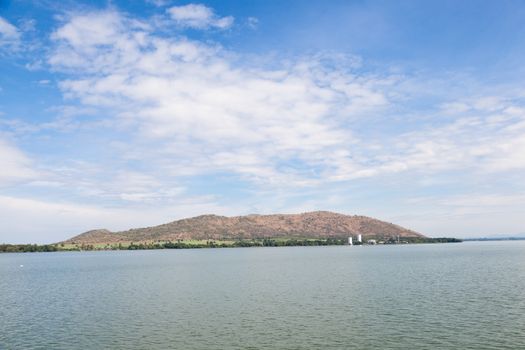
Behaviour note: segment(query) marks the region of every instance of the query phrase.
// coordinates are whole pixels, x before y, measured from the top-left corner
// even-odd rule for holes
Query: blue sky
[[[187,2],[169,0],[65,2],[43,1],[0,1],[0,242],[55,242],[92,228],[122,229],[153,225],[200,214],[296,213],[318,209],[372,216],[434,236],[464,237],[524,233],[522,216],[525,211],[525,72],[521,62],[525,62],[525,5],[520,1],[231,1]]]

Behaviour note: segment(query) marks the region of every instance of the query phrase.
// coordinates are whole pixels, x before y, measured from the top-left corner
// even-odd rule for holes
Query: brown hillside
[[[86,243],[84,244],[152,241],[198,240],[243,239],[287,237],[308,238],[346,237],[362,234],[364,238],[397,236],[404,237],[425,237],[419,233],[390,223],[363,216],[351,216],[325,211],[318,211],[299,214],[254,215],[230,217],[211,215],[205,215],[176,221],[153,227],[134,229],[118,232],[111,232],[107,230],[94,230],[83,233],[66,241],[66,243]]]

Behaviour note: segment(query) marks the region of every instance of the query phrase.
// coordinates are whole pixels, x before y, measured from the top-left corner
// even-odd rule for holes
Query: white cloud
[[[512,97],[482,96],[444,103],[438,110],[423,113],[452,113],[454,117],[432,124],[420,123],[404,132],[384,132],[370,137],[355,130],[370,130],[375,126],[367,124],[369,118],[393,126],[395,122],[379,116],[404,98],[395,88],[404,77],[358,73],[359,59],[338,54],[324,54],[290,59],[269,70],[258,62],[253,65],[218,46],[190,40],[183,37],[168,38],[155,35],[155,28],[141,24],[114,11],[74,16],[53,34],[57,47],[49,61],[55,69],[83,72],[61,82],[60,86],[66,97],[81,101],[85,106],[109,108],[122,124],[139,130],[134,137],[142,141],[128,145],[127,152],[140,153],[168,173],[175,176],[229,172],[254,182],[286,186],[319,184],[328,181],[342,181],[409,171],[431,173],[468,168],[474,171],[487,173],[525,168],[524,149],[524,110]],[[198,7],[202,10],[196,18],[208,18],[209,9]]]
[[[5,19],[1,17],[0,18],[0,46],[5,45],[15,45],[19,43],[20,37],[20,33],[16,27],[10,23]]]
[[[494,176],[498,173],[525,171],[525,111],[522,106],[523,102],[511,96],[488,96],[449,102],[435,112],[434,118],[438,120],[428,125],[420,123],[408,132],[383,134],[381,139],[369,141],[368,145],[360,144],[358,148],[362,151],[363,157],[357,164],[365,165],[360,172],[343,164],[338,168],[329,168],[326,173],[327,177],[337,180],[341,180],[380,175],[387,173],[408,172],[438,176],[440,172],[457,171],[462,174],[469,173],[473,176]],[[444,113],[455,113],[455,118],[444,118]]]
[[[414,132],[407,136],[408,139],[413,138],[410,146],[414,151],[407,161],[419,161],[431,169],[439,168],[456,169],[463,169],[467,167],[475,171],[487,173],[509,171],[515,169],[525,169],[525,129],[517,127],[525,122],[525,114],[522,109],[510,102],[503,102],[501,98],[479,98],[477,109],[471,115],[463,116],[442,127]]]
[[[231,172],[256,182],[306,184],[312,181],[309,167],[323,164],[332,159],[333,154],[344,155],[344,165],[354,164],[349,148],[357,141],[345,122],[388,105],[388,98],[382,90],[392,84],[386,79],[354,75],[351,71],[355,66],[357,60],[340,55],[321,55],[299,58],[284,64],[277,70],[254,67],[216,45],[208,45],[182,38],[165,38],[155,35],[149,28],[137,26],[130,20],[115,12],[75,16],[53,34],[58,46],[48,61],[57,69],[82,72],[59,84],[67,98],[80,100],[85,105],[112,109],[122,122],[139,128],[140,147],[150,146],[148,159],[161,163],[168,159],[180,169],[177,173],[203,173],[219,171]],[[104,32],[104,38],[100,40],[98,32]],[[96,34],[91,28],[96,21]],[[337,161],[329,165],[339,166]]]
[[[200,29],[212,28],[227,29],[233,25],[234,19],[232,16],[221,17],[217,16],[211,8],[201,4],[189,4],[181,6],[176,6],[172,7],[167,10],[171,17],[179,26]]]
[[[0,138],[0,186],[4,186],[27,181],[37,176],[37,172],[32,169],[32,161],[22,152],[10,143],[7,141]]]

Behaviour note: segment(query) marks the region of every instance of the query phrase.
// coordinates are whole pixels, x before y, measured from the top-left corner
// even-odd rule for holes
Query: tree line
[[[10,252],[14,253],[27,252],[52,252],[60,250],[56,245],[47,245],[25,244],[0,244],[0,252]]]
[[[43,252],[91,250],[139,250],[162,249],[182,249],[205,248],[257,247],[303,246],[318,246],[341,245],[347,244],[345,239],[338,238],[316,239],[282,239],[262,238],[264,239],[243,240],[239,240],[231,242],[225,242],[210,240],[203,242],[194,242],[190,243],[182,241],[169,242],[135,243],[133,242],[128,245],[119,243],[118,245],[96,246],[92,244],[81,244],[74,247],[65,248],[63,244],[59,245],[13,244],[0,244],[0,252],[12,253],[31,252]],[[462,239],[450,238],[402,237],[400,243],[455,243],[462,242]],[[385,244],[398,244],[397,239],[392,237],[382,242]]]

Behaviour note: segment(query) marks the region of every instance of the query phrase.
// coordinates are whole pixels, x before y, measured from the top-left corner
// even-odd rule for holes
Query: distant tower
[[[363,235],[359,234],[357,236],[357,242],[361,243],[362,241],[362,236]]]
[[[348,245],[353,245],[353,241],[352,237],[348,237]]]

